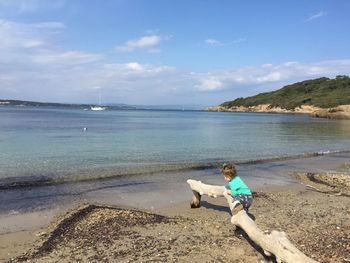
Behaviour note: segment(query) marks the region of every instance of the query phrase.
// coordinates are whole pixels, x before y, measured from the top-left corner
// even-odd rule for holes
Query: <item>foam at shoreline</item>
[[[219,160],[203,163],[170,164],[164,164],[150,165],[142,167],[123,169],[114,169],[110,170],[94,171],[94,175],[91,171],[87,172],[78,172],[79,175],[74,175],[56,178],[55,177],[41,176],[26,176],[12,177],[0,179],[0,190],[13,190],[23,188],[39,187],[44,186],[54,185],[75,183],[104,180],[107,180],[120,177],[131,176],[141,176],[147,174],[160,174],[178,172],[187,172],[191,171],[212,169],[219,168],[223,162],[233,162],[238,165],[259,164],[280,161],[297,159],[301,159],[326,155],[330,155],[338,153],[349,153],[350,151],[334,151],[326,150],[328,151],[323,151],[299,154],[291,155],[285,155],[258,159],[244,160]]]
[[[221,185],[225,183],[220,175],[219,168],[207,169],[194,169],[186,171],[149,174],[130,176],[122,176],[99,180],[82,181],[73,183],[66,183],[29,187],[6,189],[0,191],[0,210],[2,215],[19,214],[60,208],[86,202],[93,203],[128,206],[145,209],[150,209],[164,207],[177,203],[186,201],[191,194],[186,183],[187,179],[199,180],[210,184]],[[293,187],[298,185],[297,180],[288,175],[292,172],[314,172],[318,173],[333,172],[349,173],[350,152],[339,152],[337,153],[320,153],[313,157],[265,162],[245,163],[237,165],[237,171],[253,191],[260,189],[270,189],[282,187]]]

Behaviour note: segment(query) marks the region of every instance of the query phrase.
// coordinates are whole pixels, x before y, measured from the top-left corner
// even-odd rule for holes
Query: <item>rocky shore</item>
[[[51,224],[40,236],[39,240],[20,256],[8,260],[8,262],[248,262],[275,262],[273,258],[265,257],[260,249],[239,229],[235,230],[230,222],[230,213],[223,198],[206,198],[199,209],[190,209],[189,203],[182,203],[153,212],[116,207],[87,204],[79,207],[63,215]],[[348,172],[342,175],[338,174],[294,173],[290,176],[298,179],[300,183],[293,187],[273,189],[256,192],[253,205],[250,212],[261,229],[268,231],[275,229],[285,231],[293,243],[305,254],[320,262],[346,263],[350,261],[350,220],[349,216],[350,206],[350,178]]]
[[[334,119],[350,119],[350,105],[342,105],[332,108],[327,108],[327,109],[316,107],[309,105],[303,105],[294,109],[290,109],[290,110],[278,107],[273,107],[269,104],[262,104],[260,105],[247,107],[241,106],[234,107],[228,108],[220,106],[212,106],[205,109],[208,111],[212,111],[235,112],[250,112],[273,113],[282,113],[305,114],[309,114],[314,117]]]

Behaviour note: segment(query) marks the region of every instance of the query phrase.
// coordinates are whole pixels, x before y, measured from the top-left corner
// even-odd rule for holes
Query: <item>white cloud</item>
[[[32,24],[24,24],[1,20],[0,25],[0,98],[12,98],[33,100],[67,102],[95,102],[100,91],[104,102],[120,102],[134,104],[200,103],[211,104],[215,101],[250,95],[258,90],[265,91],[278,88],[293,82],[322,76],[333,77],[340,74],[350,74],[350,59],[322,61],[311,63],[304,63],[296,61],[289,61],[279,64],[269,64],[210,72],[199,72],[180,70],[168,65],[140,63],[136,60],[125,63],[106,63],[104,54],[86,52],[79,50],[66,50],[57,46],[55,38],[57,33],[64,29],[64,25],[59,22],[48,22]],[[147,39],[135,42],[135,48],[150,47],[158,41]]]
[[[273,64],[267,63],[265,64],[263,64],[262,67],[265,68],[269,68],[273,66]]]
[[[307,22],[312,20],[320,18],[327,15],[327,13],[323,11],[321,11],[317,13],[310,16],[306,19]]]
[[[215,46],[219,46],[223,45],[219,40],[213,39],[206,39],[205,42],[207,44]]]
[[[103,75],[109,78],[115,77],[122,78],[129,77],[131,74],[133,77],[137,76],[141,78],[145,78],[156,76],[160,74],[172,72],[176,71],[175,70],[175,69],[171,67],[162,65],[163,66],[159,66],[147,64],[141,64],[137,62],[129,62],[131,63],[119,64],[105,64],[102,69],[103,73]]]
[[[221,101],[241,96],[245,96],[278,88],[284,85],[298,81],[323,76],[333,77],[339,74],[347,74],[350,70],[350,60],[344,60],[323,61],[312,63],[288,62],[276,65],[272,64],[214,72],[192,72],[180,71],[172,67],[163,65],[142,64],[136,61],[122,64],[112,63],[108,64],[98,63],[74,65],[68,63],[60,67],[56,67],[52,64],[39,64],[35,67],[30,69],[17,67],[13,64],[6,67],[0,64],[0,97],[13,98],[21,98],[51,101],[96,102],[100,90],[104,102],[120,102],[134,104],[198,103],[212,104],[221,97]],[[72,53],[68,56],[81,55]]]
[[[220,80],[219,80],[215,78],[211,77],[206,79],[201,79],[199,84],[195,86],[199,91],[213,91],[218,90],[222,88],[223,84]]]
[[[31,23],[27,24],[14,22],[6,20],[0,20],[0,49],[3,48],[13,49],[20,48],[32,48],[41,47],[49,44],[50,37],[65,27],[63,23],[59,22],[53,21],[42,23]]]
[[[132,63],[127,63],[126,66],[126,68],[136,71],[140,71],[144,70],[144,67],[140,64],[136,62],[130,62]]]
[[[149,36],[145,36],[135,40],[130,40],[128,41],[124,44],[116,47],[116,50],[120,52],[131,52],[137,49],[146,49],[153,50],[151,49],[158,45],[159,45],[163,38],[158,35],[151,35]]]
[[[41,40],[32,39],[30,40],[29,40],[22,42],[22,46],[26,48],[35,48],[45,45],[45,42]]]
[[[260,77],[256,77],[258,78],[256,79],[258,83],[272,82],[276,82],[281,80],[282,78],[281,73],[279,72],[271,72],[271,73],[264,75]]]
[[[65,25],[61,22],[53,21],[38,23],[27,23],[29,24],[20,23],[4,20],[0,20],[0,48],[0,62],[5,63],[18,63],[18,66],[28,65],[35,66],[36,64],[47,65],[75,65],[95,62],[101,60],[105,57],[101,54],[90,53],[79,51],[71,51],[61,50],[55,46],[55,35],[60,31],[56,31],[65,29]]]
[[[287,61],[289,62],[285,62],[284,65],[285,66],[291,66],[296,65],[299,63],[296,61]],[[274,66],[272,64],[269,65]]]
[[[332,77],[338,74],[348,74],[350,71],[350,59],[348,60],[342,60],[324,61],[313,63],[288,62],[277,65],[269,64],[264,64],[258,67],[249,67],[223,71],[219,72],[199,73],[191,72],[190,75],[198,83],[194,87],[199,91],[219,91],[245,87],[249,87],[262,85],[266,86],[267,85],[283,83],[292,83],[296,81],[324,76]]]
[[[40,52],[35,54],[32,58],[32,62],[45,65],[51,64],[54,65],[77,65],[81,64],[90,63],[102,60],[104,59],[104,56],[100,54],[87,53],[78,51],[72,51],[54,52],[50,51],[48,52]]]
[[[245,38],[238,38],[232,41],[228,42],[225,43],[225,42],[220,41],[216,39],[210,38],[209,38],[205,40],[205,43],[212,46],[220,46],[233,45],[241,43],[247,41],[247,39]]]

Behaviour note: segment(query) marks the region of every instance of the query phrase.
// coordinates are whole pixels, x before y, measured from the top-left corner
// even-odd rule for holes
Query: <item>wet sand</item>
[[[189,209],[191,193],[183,178],[176,178],[168,186],[166,180],[160,184],[160,188],[153,186],[153,195],[149,196],[147,192],[139,192],[132,198],[133,191],[125,194],[119,203],[109,198],[113,192],[110,188],[94,194],[95,201],[84,198],[89,204],[76,207],[64,214],[64,209],[10,215],[0,217],[2,232],[0,239],[0,260],[7,262],[12,258],[15,262],[28,259],[33,262],[187,262],[273,262],[273,258],[265,258],[259,250],[242,231],[234,229],[229,220],[230,214],[224,199],[204,198],[200,209]],[[346,196],[348,177],[344,177],[345,181],[331,180],[326,183],[311,181],[302,173],[292,176],[288,174],[294,171],[314,173],[328,179],[326,172],[349,174],[349,155],[340,154],[335,156],[323,156],[312,158],[239,167],[240,173],[257,193],[250,212],[254,216],[259,227],[264,230],[281,230],[286,232],[293,243],[307,255],[321,262],[349,262],[350,248],[350,197]],[[204,183],[223,184],[221,178],[213,176],[214,171],[198,171],[198,175]],[[121,209],[120,205],[131,205],[139,209]],[[140,194],[144,196],[144,200],[138,199]],[[338,195],[341,191],[346,195]],[[17,223],[17,231],[13,231]],[[4,227],[8,227],[8,231],[4,231]]]

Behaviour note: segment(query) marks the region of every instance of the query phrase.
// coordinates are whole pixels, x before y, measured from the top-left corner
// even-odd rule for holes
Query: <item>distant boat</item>
[[[92,106],[89,108],[93,111],[102,111],[106,109],[106,107],[98,106]],[[99,105],[101,105],[101,94],[99,94]]]
[[[106,109],[106,107],[96,106],[91,106],[91,108],[89,108],[93,111],[102,111]]]

